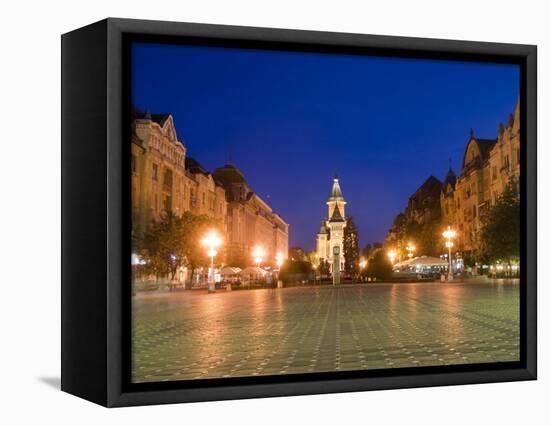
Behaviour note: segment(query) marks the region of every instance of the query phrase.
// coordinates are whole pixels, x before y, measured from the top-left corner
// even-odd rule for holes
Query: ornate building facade
[[[227,209],[225,191],[199,163],[188,157],[185,142],[178,140],[172,116],[168,114],[156,114],[144,113],[134,110],[131,165],[132,183],[131,197],[132,201],[132,222],[134,235],[142,235],[152,220],[158,220],[163,211],[170,211],[179,216],[186,211],[218,218],[225,224]]]
[[[340,187],[338,177],[334,177],[333,182],[332,189],[329,197],[327,201],[328,211],[328,219],[324,219],[321,223],[320,230],[317,235],[316,244],[316,251],[319,261],[323,260],[328,262],[331,273],[334,272],[334,257],[335,249],[339,256],[339,271],[343,271],[345,266],[344,249],[344,229],[346,225],[345,212],[346,202]]]
[[[132,227],[134,235],[142,235],[151,221],[158,219],[163,211],[171,211],[184,210],[184,206],[190,202],[185,199],[184,184],[187,180],[185,166],[186,145],[178,140],[171,115],[150,114],[134,111],[133,116],[131,142],[131,181]]]
[[[401,242],[403,232],[406,227],[412,224],[420,226],[427,225],[440,219],[441,215],[440,195],[442,187],[442,182],[433,176],[429,176],[423,183],[409,198],[407,205],[403,213],[398,214],[395,218],[393,223],[385,238],[385,244],[399,249],[400,242],[406,244],[406,242]]]
[[[385,245],[397,248],[401,237],[400,232],[412,221],[421,225],[440,218],[442,228],[450,226],[457,231],[454,248],[466,258],[476,254],[480,243],[480,234],[484,216],[490,207],[494,205],[508,184],[512,181],[519,184],[520,170],[520,114],[518,101],[514,113],[510,114],[507,126],[499,124],[497,139],[484,139],[476,137],[472,129],[466,145],[460,172],[457,177],[451,166],[442,184],[432,176],[410,197],[406,211],[397,216],[385,239]]]
[[[226,218],[227,228],[227,258],[229,264],[241,264],[249,262],[250,253],[256,245],[263,247],[266,253],[266,259],[273,260],[279,252],[285,259],[288,254],[288,239],[289,225],[256,193],[250,187],[241,171],[232,165],[226,165],[215,170],[213,176],[224,187],[227,201],[227,214]]]
[[[441,193],[442,216],[444,225],[450,225],[457,230],[457,249],[467,254],[474,253],[478,247],[483,215],[493,205],[512,179],[519,184],[520,170],[520,114],[518,101],[514,113],[510,115],[506,126],[500,124],[498,128],[498,135],[496,139],[481,139],[476,137],[472,130],[466,147],[460,174],[453,185],[451,179],[444,187]]]
[[[163,212],[170,211],[177,215],[189,211],[198,215],[206,215],[221,220],[225,232],[226,260],[242,257],[245,264],[251,264],[250,251],[254,245],[262,245],[267,253],[266,260],[274,259],[275,253],[280,253],[286,258],[288,250],[288,224],[277,214],[272,211],[271,207],[252,191],[239,170],[233,166],[226,166],[210,173],[199,162],[187,155],[187,148],[185,142],[178,139],[172,115],[166,114],[156,114],[144,113],[134,110],[133,115],[131,143],[131,175],[132,231],[134,236],[142,236],[152,220],[158,220]]]

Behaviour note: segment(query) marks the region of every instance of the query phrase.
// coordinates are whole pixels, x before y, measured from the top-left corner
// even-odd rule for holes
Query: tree
[[[512,179],[499,197],[494,205],[482,217],[482,226],[480,236],[480,254],[483,259],[489,262],[494,262],[498,261],[510,264],[519,259],[520,251],[520,198],[517,181]]]
[[[320,277],[321,276],[328,276],[330,273],[330,266],[329,262],[325,259],[320,259],[319,264],[319,269],[318,269]]]
[[[377,249],[373,254],[367,265],[366,275],[370,277],[375,277],[376,279],[380,279],[385,280],[391,278],[392,272],[392,266],[389,260],[382,249]]]
[[[306,253],[304,249],[298,246],[294,246],[289,249],[289,259],[295,261],[308,261]]]
[[[359,270],[358,264],[359,260],[359,239],[358,230],[355,224],[352,216],[349,216],[346,221],[346,227],[344,228],[343,243],[343,249],[345,261],[344,270],[349,275],[353,276],[357,274]]]
[[[181,217],[183,229],[183,258],[186,265],[190,270],[192,278],[195,270],[199,267],[209,265],[209,258],[206,249],[202,245],[202,240],[208,231],[214,229],[221,235],[223,235],[222,226],[221,222],[217,219],[212,218],[206,215],[197,215],[190,212],[185,212]]]
[[[184,259],[184,243],[181,218],[170,212],[166,212],[158,221],[154,220],[143,236],[143,241],[141,247],[141,255],[146,261],[145,269],[150,273],[154,274],[158,280],[159,275],[170,274],[172,280],[174,279],[177,269],[178,260]]]
[[[410,222],[404,225],[403,233],[400,237],[398,245],[402,250],[406,251],[406,247],[409,241],[413,243],[416,248],[415,255],[439,256],[444,249],[442,236],[443,228],[440,220],[433,220],[429,222],[421,224],[414,222]]]
[[[316,268],[319,267],[320,261],[318,257],[317,252],[316,250],[313,250],[306,253],[307,262],[308,261],[310,262],[312,266]]]
[[[146,261],[146,268],[158,278],[159,275],[169,274],[170,279],[175,279],[178,267],[183,264],[190,268],[192,274],[197,267],[208,265],[209,260],[205,248],[201,246],[201,241],[206,232],[212,228],[217,229],[221,233],[219,221],[204,215],[196,215],[190,212],[186,212],[181,216],[177,216],[170,212],[165,212],[159,221],[153,221],[144,235],[140,253]]]
[[[300,281],[309,279],[313,272],[312,266],[310,262],[306,261],[298,260],[289,260],[285,262],[281,268],[279,276],[281,280],[286,281]]]
[[[366,244],[364,248],[362,249],[361,254],[365,259],[368,259],[370,256],[373,249],[372,245],[369,243],[370,244]]]

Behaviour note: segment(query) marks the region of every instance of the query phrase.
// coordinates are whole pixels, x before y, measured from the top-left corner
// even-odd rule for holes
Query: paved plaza
[[[494,280],[484,282],[372,284],[275,289],[247,290],[209,294],[203,291],[139,294],[133,298],[133,382],[144,382],[353,370],[510,361],[519,361],[519,280]]]

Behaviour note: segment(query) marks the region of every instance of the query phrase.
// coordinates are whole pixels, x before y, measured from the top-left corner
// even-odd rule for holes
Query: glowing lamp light
[[[208,232],[208,233],[202,241],[202,244],[210,250],[211,249],[215,249],[220,246],[221,246],[222,242],[222,240],[215,230],[212,230]]]
[[[389,258],[391,263],[393,264],[397,255],[396,251],[392,249],[390,251],[389,249],[388,256]]]
[[[451,228],[449,225],[448,227],[443,233],[443,237],[448,240],[450,240],[456,237],[456,231],[452,229]]]
[[[215,230],[210,230],[207,234],[202,241],[202,245],[207,248],[207,254],[210,258],[210,268],[208,276],[208,292],[215,292],[215,287],[214,264],[214,258],[218,253],[217,248],[222,245],[222,239]]]
[[[451,250],[454,245],[452,239],[456,237],[457,234],[455,230],[453,230],[449,225],[446,230],[442,233],[443,237],[446,239],[445,243],[445,247],[448,248],[448,280],[452,280],[453,276],[452,269],[452,265]]]
[[[260,246],[256,246],[253,251],[252,254],[253,257],[259,268],[262,262],[265,255],[265,250]]]
[[[277,253],[275,259],[276,260],[276,264],[278,267],[279,268],[281,267],[284,261],[284,257],[281,253]],[[315,266],[314,267],[315,269]]]
[[[410,241],[407,245],[408,257],[411,258],[412,258],[414,253],[416,250],[416,249],[415,245],[411,242]]]
[[[360,268],[363,269],[367,266],[367,261],[364,259],[362,259],[359,263]]]

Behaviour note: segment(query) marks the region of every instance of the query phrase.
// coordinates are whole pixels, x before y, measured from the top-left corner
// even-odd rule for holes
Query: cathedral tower
[[[338,176],[334,177],[331,192],[327,202],[328,210],[328,220],[323,220],[317,238],[317,256],[319,260],[324,260],[328,261],[333,278],[337,276],[335,282],[339,281],[340,272],[344,269],[345,258],[344,260],[343,245],[344,229],[346,225],[345,212],[346,203],[340,186]]]

